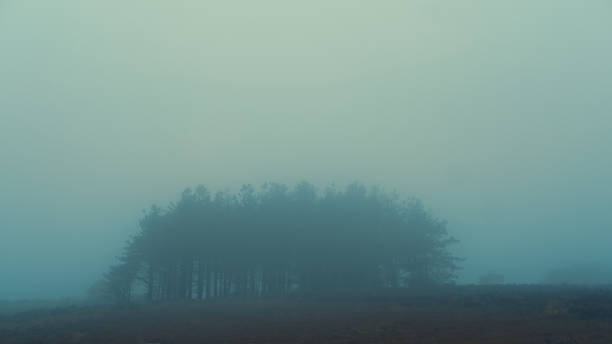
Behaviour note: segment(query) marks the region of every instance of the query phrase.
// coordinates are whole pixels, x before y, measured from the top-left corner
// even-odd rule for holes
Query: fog
[[[201,184],[216,190],[238,190],[242,184],[270,181],[293,184],[305,179],[322,188],[332,182],[343,186],[355,180],[419,198],[432,213],[448,221],[448,232],[459,240],[453,252],[463,258],[458,283],[475,283],[487,270],[503,274],[506,283],[539,283],[549,271],[577,264],[612,264],[610,206],[612,199],[612,6],[607,0],[436,1],[255,1],[157,1],[3,0],[0,9],[0,299],[49,298],[80,295],[114,263],[128,237],[136,233],[142,210],[154,203],[164,206],[177,199],[184,188]]]

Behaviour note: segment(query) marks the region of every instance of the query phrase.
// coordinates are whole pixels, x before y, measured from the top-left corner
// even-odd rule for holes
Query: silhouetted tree
[[[330,185],[320,195],[312,184],[303,182],[290,189],[284,184],[266,183],[258,192],[250,185],[244,185],[236,195],[220,191],[213,195],[203,186],[183,191],[179,201],[164,209],[154,206],[143,215],[138,234],[129,240],[119,263],[111,268],[106,276],[106,286],[119,304],[129,303],[135,285],[141,286],[148,301],[195,299],[213,299],[231,296],[242,297],[274,296],[285,295],[293,290],[318,291],[337,289],[400,287],[447,283],[453,281],[456,259],[446,249],[457,240],[447,235],[446,223],[430,215],[417,200],[402,200],[395,194],[388,194],[376,188],[369,189],[358,183],[351,184],[342,191]]]

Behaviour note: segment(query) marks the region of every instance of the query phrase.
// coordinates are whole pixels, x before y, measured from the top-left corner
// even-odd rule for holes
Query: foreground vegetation
[[[167,302],[155,304],[134,304],[129,308],[103,307],[68,307],[33,311],[0,317],[0,342],[9,344],[40,343],[255,343],[532,343],[551,344],[612,343],[612,290],[607,288],[591,288],[531,286],[455,287],[428,289],[388,289],[365,293],[332,292],[321,294],[294,294],[290,297],[265,298],[245,300],[231,299],[196,302]]]

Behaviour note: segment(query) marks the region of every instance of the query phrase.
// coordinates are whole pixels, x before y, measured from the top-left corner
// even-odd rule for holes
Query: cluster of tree
[[[154,206],[140,219],[140,232],[129,240],[119,264],[111,267],[106,276],[107,288],[117,302],[128,302],[136,287],[150,300],[211,299],[230,296],[245,297],[284,295],[295,290],[316,292],[335,289],[398,287],[453,282],[456,259],[448,251],[448,245],[457,241],[446,233],[446,223],[430,215],[416,199],[402,200],[395,194],[386,193],[376,188],[369,189],[355,182],[342,190],[330,187],[319,193],[311,183],[303,182],[290,189],[283,184],[266,183],[258,191],[250,185],[244,185],[237,194],[218,192],[213,195],[203,186],[185,190],[180,200],[165,209]]]

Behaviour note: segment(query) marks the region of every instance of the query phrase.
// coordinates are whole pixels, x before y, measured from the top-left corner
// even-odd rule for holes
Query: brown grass
[[[607,305],[612,305],[612,298],[589,292],[535,293],[508,290],[498,293],[482,292],[407,295],[401,293],[341,300],[318,298],[273,299],[252,301],[225,300],[213,303],[199,302],[140,305],[127,309],[117,309],[110,307],[78,307],[28,312],[0,318],[0,343],[219,343],[480,343],[543,343],[558,344],[581,343],[612,343],[612,313],[606,313]]]

